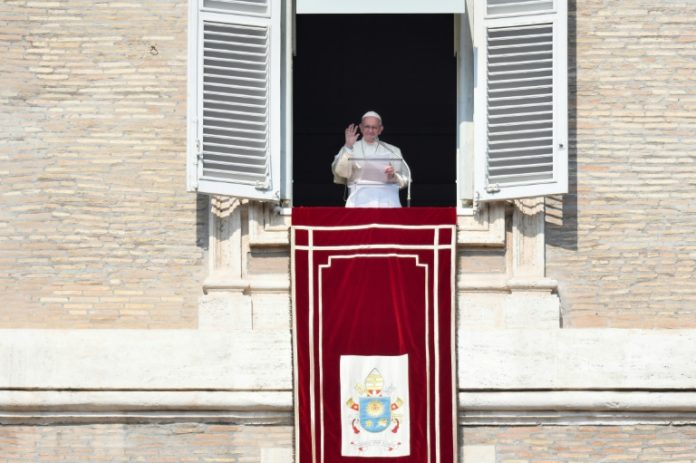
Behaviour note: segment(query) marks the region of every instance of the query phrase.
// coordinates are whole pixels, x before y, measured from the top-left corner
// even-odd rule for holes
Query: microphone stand
[[[382,145],[378,139],[378,146],[382,146],[396,158],[400,160],[408,170],[407,197],[407,207],[411,208],[410,207],[411,199],[411,188],[412,178],[410,166],[407,163],[403,157],[398,156],[391,150],[383,144]]]
[[[411,188],[412,178],[411,171],[410,167],[405,160],[402,159],[403,165],[407,168],[408,172],[407,195],[407,207],[411,208],[410,207],[411,199]]]

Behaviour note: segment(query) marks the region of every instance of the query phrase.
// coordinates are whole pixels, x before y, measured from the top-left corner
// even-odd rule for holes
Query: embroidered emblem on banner
[[[408,371],[408,355],[396,356],[359,356],[345,355],[340,357],[340,373],[342,405],[341,409],[342,431],[342,456],[380,457],[395,457],[408,456],[410,452],[410,427],[408,409],[409,402]]]

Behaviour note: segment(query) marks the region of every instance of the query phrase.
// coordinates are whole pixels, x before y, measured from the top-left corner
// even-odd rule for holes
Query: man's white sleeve
[[[350,160],[352,154],[352,150],[348,149],[347,147],[343,146],[337,155],[336,155],[332,164],[332,169],[334,176],[344,180],[339,183],[345,183],[347,179],[351,178],[352,172],[352,163]]]

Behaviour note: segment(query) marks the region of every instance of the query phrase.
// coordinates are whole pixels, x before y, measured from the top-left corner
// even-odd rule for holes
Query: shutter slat
[[[265,72],[265,60],[259,60],[255,61],[247,60],[243,60],[226,57],[216,56],[212,57],[208,56],[204,58],[207,64],[214,62],[222,65],[225,63],[229,63],[232,65],[237,65],[244,66],[244,68],[238,69],[235,71],[240,72]]]
[[[266,101],[265,95],[259,96],[253,96],[251,95],[238,93],[233,95],[226,93],[222,92],[206,91],[204,95],[209,96],[215,95],[218,96],[229,96],[232,100],[233,98],[250,99],[254,99],[262,101]],[[223,102],[228,100],[218,100]]]
[[[552,73],[552,69],[548,68],[541,68],[522,72],[518,70],[506,71],[496,71],[488,74],[488,79],[493,83],[501,85],[504,84],[509,84],[519,82],[521,83],[534,82],[540,83],[541,82],[549,84],[550,80],[550,74]]]
[[[246,14],[268,15],[269,9],[268,0],[204,0],[203,5],[203,9],[222,10],[229,13]]]
[[[538,98],[541,96],[547,96],[544,94],[536,94],[538,95],[531,94],[512,96],[502,96],[494,98],[492,97],[488,99],[489,103],[493,103],[508,102],[512,103],[516,100],[527,100],[531,98]],[[504,105],[500,105],[501,108]],[[498,108],[498,106],[495,107]]]
[[[222,170],[226,169],[230,167],[234,168],[249,169],[257,169],[265,167],[265,163],[261,165],[257,163],[232,162],[218,161],[212,161],[208,160],[205,165],[207,169],[218,169]]]
[[[540,33],[520,34],[514,36],[514,39],[507,35],[503,36],[499,36],[491,35],[489,42],[494,44],[500,42],[510,42],[514,40],[522,40],[544,38],[548,38],[549,43],[552,39],[552,34],[548,28],[539,29],[543,30],[547,32]]]
[[[211,78],[214,77],[209,74],[204,73],[204,77],[208,77],[207,86],[212,87],[223,89],[238,90],[240,91],[245,90],[250,90],[257,91],[265,95],[266,85],[259,86],[239,85],[228,84],[224,84]],[[226,79],[233,80],[237,80],[237,77],[230,77]],[[215,74],[215,79],[217,79],[221,76]],[[261,84],[265,84],[265,81],[260,81]],[[257,79],[256,82],[260,82]]]
[[[522,65],[526,65],[531,66],[537,63],[552,64],[552,58],[546,59],[540,59],[534,60],[528,59],[521,61],[506,60],[504,64],[489,63],[489,73],[497,72],[499,71],[491,71],[491,69],[506,67],[508,68]]]
[[[266,104],[254,104],[247,101],[231,103],[227,100],[221,100],[210,98],[205,98],[203,103],[207,103],[206,110],[218,112],[247,115],[259,114],[248,111],[228,111],[220,109],[214,108],[211,106],[215,104],[226,106],[232,106],[245,108],[252,109],[260,109],[264,110],[267,108]]]
[[[265,82],[264,75],[264,71],[243,70],[245,71],[237,70],[235,74],[233,74],[236,79],[248,80],[252,81]],[[227,76],[231,74],[230,69],[224,66],[218,66],[207,64],[205,67],[206,70],[211,71],[221,71],[218,73],[212,72],[208,72],[208,75],[215,76]],[[241,73],[252,74],[262,76],[259,78],[247,77],[243,77],[239,75]]]
[[[258,130],[244,129],[236,127],[233,129],[229,128],[229,126],[216,126],[211,124],[207,124],[210,130],[223,131],[231,131],[252,134],[259,134],[265,138],[265,130]]]
[[[265,177],[265,174],[261,172],[247,172],[237,168],[237,173],[233,175],[228,169],[222,169],[204,168],[203,171],[206,178],[210,180],[231,181],[242,183],[247,183],[252,184],[259,181],[263,181]]]
[[[551,179],[552,177],[551,173],[540,171],[531,171],[527,172],[516,172],[511,174],[501,173],[500,174],[491,176],[491,183],[499,182],[508,183],[519,183],[533,181],[543,179]]]
[[[252,64],[265,63],[266,59],[266,54],[259,52],[253,52],[236,49],[232,50],[223,49],[219,48],[218,49],[212,48],[204,48],[204,57],[213,59],[217,58],[215,56],[205,55],[205,52],[211,52],[224,55],[229,55],[242,56],[248,58],[255,58],[257,59],[238,60],[240,59],[235,60],[243,64],[247,63]],[[224,58],[224,56],[220,56],[219,58]]]
[[[208,162],[215,162],[219,161],[224,162],[228,162],[225,160],[232,159],[260,160],[263,161],[264,159],[263,155],[253,154],[244,154],[238,153],[232,154],[220,151],[216,152],[211,150],[211,156],[208,160]]]
[[[218,144],[223,147],[225,143],[219,143],[226,140],[237,142],[246,142],[251,143],[260,148],[265,146],[265,139],[252,138],[239,136],[226,136],[218,135],[204,134],[204,143],[209,143],[213,145]],[[214,140],[219,141],[216,143]]]
[[[209,108],[203,113],[204,119],[209,117],[227,120],[240,120],[236,118],[242,117],[244,121],[260,123],[266,124],[266,114],[263,106],[254,107],[235,105],[210,101],[208,105],[216,105],[219,107]],[[230,109],[220,109],[223,106]]]
[[[544,127],[548,129],[549,125],[552,121],[549,119],[543,119],[539,120],[521,121],[511,122],[507,121],[496,124],[488,124],[493,129],[504,128],[527,127],[525,126],[540,127]]]
[[[208,116],[204,116],[204,120],[209,121],[213,121],[208,124],[211,127],[216,127],[215,124],[217,122],[225,122],[235,124],[239,124],[264,127],[263,128],[265,131],[265,122],[253,122],[244,120],[228,118],[224,118]]]
[[[493,145],[500,142],[511,143],[512,141],[539,140],[552,139],[552,132],[550,128],[544,128],[540,129],[498,131],[491,134],[489,141],[489,145]]]
[[[500,119],[518,119],[522,117],[544,117],[539,119],[528,119],[529,121],[533,121],[550,120],[553,116],[552,111],[538,111],[536,112],[530,112],[516,113],[513,115],[508,114],[498,115],[493,115],[489,116],[489,121],[493,121]],[[490,126],[494,126],[497,123],[492,122]],[[508,122],[511,124],[515,124],[518,122]],[[523,121],[518,123],[524,123]]]
[[[234,147],[236,152],[232,153],[224,150],[229,147],[229,145],[219,146],[211,145],[207,152],[211,157],[211,159],[218,156],[246,157],[255,158],[264,158],[265,149],[258,149],[247,147],[242,147],[238,146]]]
[[[539,108],[552,107],[550,99],[546,102],[532,103],[533,102],[520,104],[510,105],[498,105],[493,108],[489,108],[489,112],[495,110],[499,112],[495,114],[500,115],[503,110],[507,114],[516,114],[514,110],[524,111],[528,108]],[[494,115],[489,113],[488,117],[492,117]]]
[[[514,157],[501,157],[494,160],[489,168],[492,169],[496,167],[521,165],[544,164],[548,164],[553,162],[553,156],[551,151],[547,151],[549,152],[530,155],[522,158]]]
[[[234,128],[236,129],[221,128],[211,127],[210,131],[211,130],[215,130],[215,132],[205,132],[204,136],[205,135],[217,137],[221,138],[240,139],[245,139],[249,137],[234,136],[230,134],[245,134],[249,136],[259,136],[259,138],[264,139],[266,135],[266,130],[245,130]],[[228,135],[224,135],[224,133],[229,133]],[[258,140],[258,138],[253,138],[255,140]],[[251,140],[252,138],[248,138]]]
[[[533,137],[525,138],[527,137],[523,138],[497,141],[489,140],[489,146],[500,144],[510,144],[514,142],[518,143],[523,142],[547,141],[549,142],[553,141],[551,137],[537,137],[531,138]]]
[[[237,47],[233,50],[236,53],[252,55],[256,55],[261,57],[265,57],[265,49],[263,45],[251,44],[243,43],[239,43],[234,45]],[[206,46],[203,51],[222,52],[226,52],[230,49],[223,47],[229,45],[229,41],[222,41],[218,40],[206,39]],[[256,52],[245,50],[244,49],[240,50],[240,47],[245,47],[258,50]],[[222,45],[219,47],[214,47],[217,45]]]
[[[549,11],[553,10],[554,4],[553,0],[487,0],[487,13],[489,16],[502,15],[507,15],[523,13],[531,13]]]
[[[535,77],[518,78],[510,79],[496,78],[492,79],[491,77],[495,77],[495,75],[489,74],[489,81],[490,81],[496,84],[520,83],[531,82],[544,81],[548,82],[550,80],[550,76],[548,74],[543,76]]]
[[[260,43],[267,38],[267,34],[265,32],[261,35],[257,34],[249,34],[234,32],[228,28],[228,31],[214,31],[210,30],[205,34],[208,36],[218,36],[239,39],[240,44],[244,44],[243,39],[252,39]]]
[[[506,164],[502,166],[493,166],[489,167],[489,170],[494,176],[496,172],[519,171],[523,174],[526,174],[533,170],[540,171],[545,171],[548,167],[552,167],[552,162],[545,162],[547,163],[524,164],[520,165]]]
[[[490,55],[498,56],[495,52],[499,50],[511,50],[531,48],[537,49],[550,50],[552,44],[551,37],[545,36],[544,37],[549,37],[549,41],[539,41],[532,43],[517,43],[511,44],[489,45],[489,51]]]
[[[226,168],[204,167],[204,173],[212,179],[226,179],[238,181],[258,181],[263,179],[265,175],[264,173],[264,169],[258,167],[250,168],[242,168],[238,165],[236,169]],[[230,173],[234,171],[234,174]]]
[[[220,3],[237,4],[261,5],[266,5],[266,0],[215,0]]]
[[[536,68],[528,70],[523,71],[517,70],[493,71],[488,73],[489,77],[499,77],[497,76],[504,77],[514,75],[528,75],[531,73],[547,73],[552,72],[552,67],[545,67],[543,68]],[[490,67],[495,67],[494,65]]]
[[[517,93],[533,91],[539,91],[534,94],[547,94],[552,89],[552,85],[551,84],[547,85],[541,85],[527,86],[513,87],[491,88],[489,86],[489,91],[491,94],[517,92]],[[490,82],[489,85],[494,85],[498,84],[498,82]],[[493,97],[490,99],[494,99],[497,97]]]
[[[252,146],[238,145],[230,143],[221,144],[217,143],[209,142],[209,147],[203,153],[213,153],[224,152],[223,149],[228,149],[233,151],[227,154],[233,154],[236,152],[233,150],[251,151],[255,151],[259,152],[259,156],[264,156],[266,147],[256,147]]]

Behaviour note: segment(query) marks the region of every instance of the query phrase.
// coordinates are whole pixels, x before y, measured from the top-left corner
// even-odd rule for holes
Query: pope
[[[381,116],[374,111],[368,111],[362,117],[359,125],[351,124],[345,129],[345,141],[344,145],[334,159],[332,166],[334,177],[334,182],[348,186],[348,197],[346,201],[346,207],[401,207],[398,190],[407,186],[410,181],[410,177],[407,166],[399,148],[383,141],[379,137],[384,129]]]

